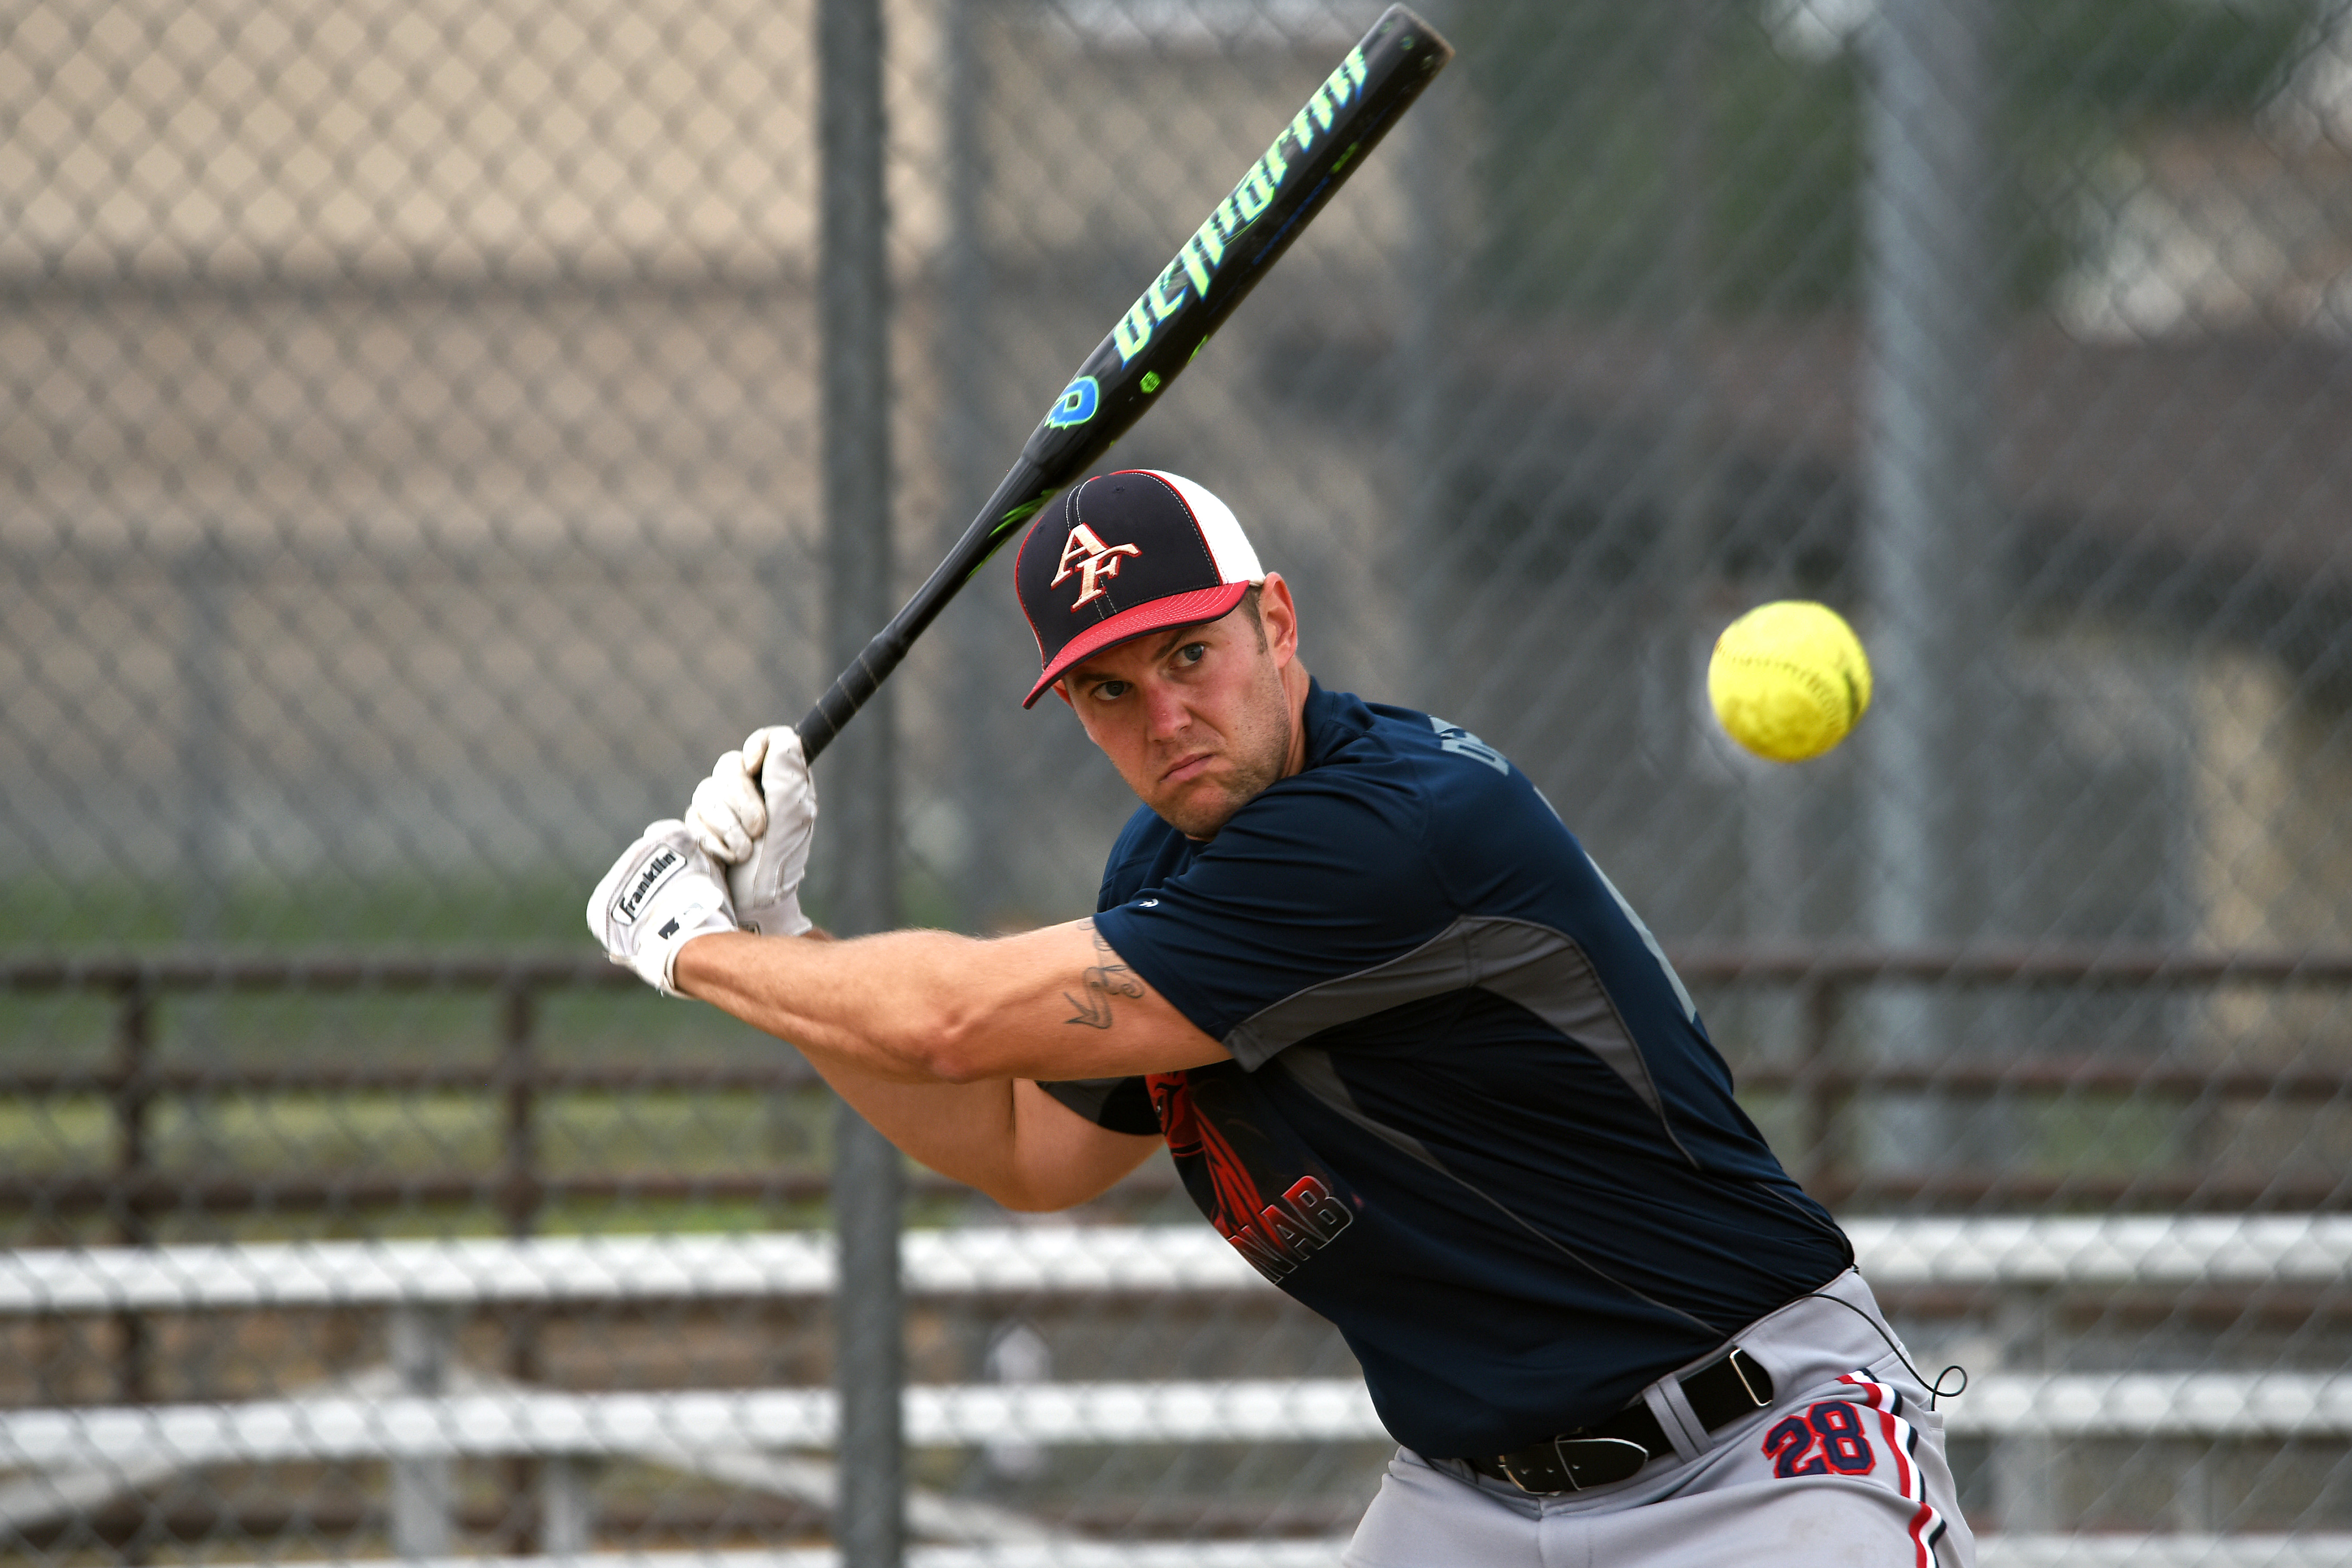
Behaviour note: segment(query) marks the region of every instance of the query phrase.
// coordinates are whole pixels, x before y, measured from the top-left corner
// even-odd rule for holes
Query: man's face
[[[1284,672],[1295,665],[1297,632],[1290,598],[1278,575],[1269,574],[1260,602],[1261,626],[1241,607],[1215,621],[1153,633],[1109,649],[1067,672],[1056,688],[1137,795],[1180,832],[1197,839],[1210,838],[1247,801],[1293,768],[1294,707]]]

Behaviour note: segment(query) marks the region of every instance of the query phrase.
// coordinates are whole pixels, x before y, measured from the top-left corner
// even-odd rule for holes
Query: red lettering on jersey
[[[1296,1265],[1263,1238],[1254,1227],[1245,1225],[1229,1230],[1221,1219],[1217,1226],[1230,1243],[1263,1275],[1271,1281],[1278,1282],[1282,1276],[1295,1270]]]
[[[1332,1195],[1326,1184],[1317,1177],[1307,1175],[1292,1185],[1283,1195],[1320,1242],[1328,1242],[1352,1223],[1353,1214]]]
[[[1262,1233],[1271,1238],[1280,1248],[1292,1257],[1303,1258],[1322,1244],[1312,1232],[1302,1226],[1295,1214],[1281,1205],[1268,1205],[1261,1211],[1260,1226]]]

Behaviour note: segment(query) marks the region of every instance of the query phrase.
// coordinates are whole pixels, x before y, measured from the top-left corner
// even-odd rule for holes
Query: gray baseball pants
[[[1895,1351],[1899,1344],[1859,1274],[1849,1271],[1819,1292],[1757,1321],[1732,1341],[1769,1371],[1776,1391],[1772,1405],[1708,1434],[1700,1429],[1674,1375],[1660,1379],[1642,1395],[1676,1447],[1624,1481],[1563,1495],[1534,1496],[1454,1461],[1399,1450],[1342,1561],[1346,1568],[1596,1568],[1653,1563],[1664,1568],[1974,1568],[1974,1542],[1960,1513],[1944,1449],[1943,1421]]]

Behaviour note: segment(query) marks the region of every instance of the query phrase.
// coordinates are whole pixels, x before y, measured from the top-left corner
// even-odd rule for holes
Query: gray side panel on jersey
[[[1270,1005],[1236,1026],[1223,1042],[1244,1067],[1254,1071],[1288,1047],[1327,1029],[1416,1001],[1475,986],[1517,1003],[1609,1066],[1664,1123],[1664,1107],[1641,1052],[1590,961],[1575,942],[1552,928],[1507,918],[1464,916],[1416,949],[1382,964],[1304,990]]]
[[[1647,924],[1588,851],[1585,856],[1587,862],[1633,928],[1668,980],[1687,1019],[1696,1025],[1698,1017],[1697,1006],[1682,979]],[[1552,815],[1565,826],[1557,808],[1538,787],[1537,796]]]
[[[1268,1070],[1283,1074],[1325,1105],[1458,1185],[1497,1211],[1513,1224],[1588,1273],[1628,1295],[1708,1331],[1711,1327],[1690,1313],[1663,1302],[1601,1268],[1495,1196],[1447,1167],[1417,1139],[1370,1116],[1357,1102],[1339,1074],[1328,1049],[1297,1044],[1277,1055]]]
[[[1285,1051],[1276,1062],[1276,1070],[1283,1072],[1327,1106],[1429,1167],[1442,1171],[1445,1168],[1420,1141],[1371,1117],[1360,1107],[1339,1074],[1328,1051],[1318,1047],[1301,1046]]]

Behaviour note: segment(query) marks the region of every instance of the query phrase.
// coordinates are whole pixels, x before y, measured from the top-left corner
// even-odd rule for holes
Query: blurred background
[[[1219,1252],[1160,1159],[1081,1214],[1037,1224],[915,1172],[865,1226],[908,1225],[905,1304],[829,1274],[840,1124],[797,1055],[705,1009],[646,996],[588,943],[580,910],[609,858],[755,725],[793,720],[969,521],[1071,370],[1380,11],[1351,0],[10,0],[0,26],[0,1554],[23,1563],[281,1562],[542,1552],[825,1553],[841,1539],[825,1389],[895,1397],[894,1366],[842,1376],[835,1324],[878,1324],[904,1348],[911,1561],[1330,1563],[1387,1454],[1337,1337]],[[1423,0],[1460,57],[1108,466],[1173,468],[1220,492],[1297,590],[1318,677],[1463,723],[1526,768],[1674,953],[1783,1161],[1850,1223],[1926,1370],[1964,1361],[1977,1389],[1948,1405],[1965,1499],[1994,1563],[2352,1561],[2352,7],[2314,0]],[[1129,797],[1064,713],[1019,709],[1035,658],[1001,564],[982,574],[824,765],[816,916],[997,931],[1085,914]],[[1794,595],[1850,616],[1876,661],[1877,702],[1851,742],[1794,769],[1733,750],[1706,708],[1706,651],[1738,612]],[[885,1527],[848,1560],[897,1560]]]

